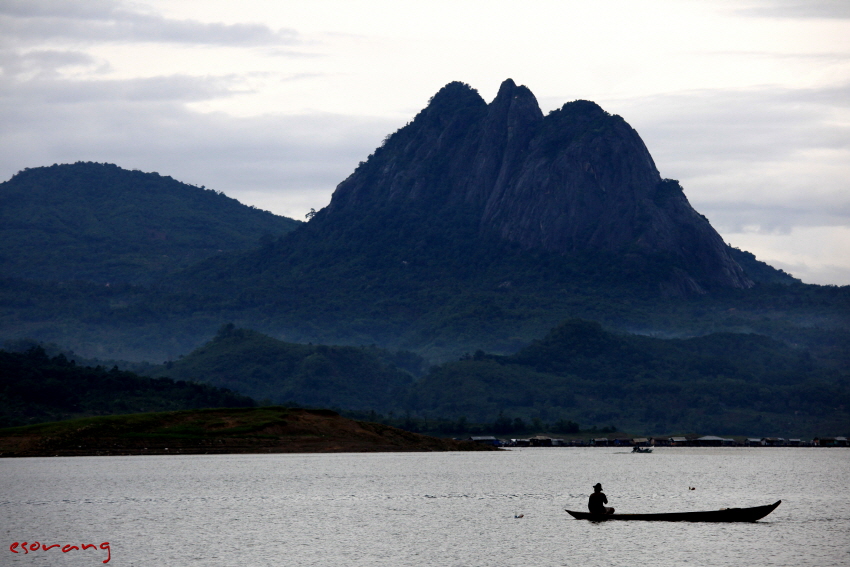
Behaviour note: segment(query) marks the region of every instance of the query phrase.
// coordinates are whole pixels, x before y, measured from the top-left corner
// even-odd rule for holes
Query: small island
[[[363,452],[499,450],[494,447],[470,442],[432,437],[405,431],[385,425],[348,419],[331,410],[291,408],[272,406],[256,408],[223,408],[94,417],[11,428],[0,429],[0,457],[90,456],[192,454]]]

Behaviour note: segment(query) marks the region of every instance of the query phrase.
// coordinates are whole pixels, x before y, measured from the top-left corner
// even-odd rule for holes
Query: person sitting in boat
[[[594,487],[594,493],[590,495],[588,503],[588,508],[591,514],[613,514],[615,510],[613,507],[607,507],[603,505],[609,503],[606,496],[602,491],[602,487],[601,483],[597,483]]]

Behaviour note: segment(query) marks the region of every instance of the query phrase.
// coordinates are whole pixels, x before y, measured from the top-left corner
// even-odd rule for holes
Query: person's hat
[[[602,487],[601,483],[598,483],[592,487],[595,489],[598,489],[596,488],[602,489]]]

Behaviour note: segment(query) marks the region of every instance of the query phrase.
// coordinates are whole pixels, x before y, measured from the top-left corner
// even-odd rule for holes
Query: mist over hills
[[[392,134],[337,187],[330,204],[304,224],[243,206],[224,195],[162,177],[102,164],[78,164],[26,170],[0,186],[7,241],[0,249],[0,338],[51,342],[87,357],[171,362],[174,376],[224,385],[261,398],[300,391],[298,402],[387,408],[404,388],[402,410],[489,415],[509,407],[527,417],[544,415],[546,392],[571,390],[575,405],[558,402],[551,418],[600,425],[611,416],[646,430],[655,425],[718,423],[733,416],[722,406],[734,398],[736,424],[748,424],[758,410],[782,417],[792,410],[789,404],[760,409],[724,392],[756,383],[810,401],[807,416],[822,399],[810,394],[812,379],[840,397],[850,364],[850,287],[808,285],[724,243],[710,223],[690,206],[679,182],[662,177],[638,134],[621,118],[588,101],[574,101],[543,117],[531,91],[508,80],[488,105],[471,86],[448,83],[409,124]],[[629,349],[655,352],[656,340],[714,335],[713,342],[764,347],[748,334],[765,335],[775,356],[775,371],[731,363],[721,348],[706,355],[731,372],[697,373],[689,384],[673,384],[691,375],[675,366],[686,349],[675,345],[646,363],[675,394],[639,397],[635,408],[588,395],[595,383],[615,393],[659,386],[635,368],[615,370],[615,379],[580,366],[544,371],[517,354],[566,320],[596,321],[601,327],[579,327],[587,336],[611,331],[656,337],[652,339],[628,338]],[[446,366],[418,380],[400,375],[374,353],[402,349]],[[623,348],[606,338],[611,351],[582,356],[614,369]],[[675,421],[661,421],[650,407],[679,407]],[[488,400],[482,384],[499,384],[499,401]],[[359,351],[319,345],[374,345],[374,352]],[[252,369],[249,375],[218,372],[241,365]],[[813,370],[803,370],[796,360],[810,355]],[[258,344],[268,351],[262,359],[251,359]],[[716,409],[705,422],[700,403]],[[200,356],[204,353],[221,356],[216,365]],[[470,396],[459,406],[461,392],[478,392]],[[347,390],[344,404],[332,396]]]
[[[147,371],[151,376],[164,376],[180,380],[197,381],[240,392],[256,399],[276,403],[304,404],[311,407],[332,407],[358,410],[391,409],[414,377],[396,366],[420,367],[423,361],[414,355],[393,354],[375,349],[342,346],[310,345],[287,343],[250,330],[236,328],[225,324],[211,341],[179,359]]]
[[[604,331],[598,323],[570,319],[512,356],[489,355],[482,351],[423,371],[421,359],[408,352],[392,353],[373,348],[291,344],[251,331],[224,325],[212,340],[181,359],[148,370],[148,374],[228,388],[270,403],[359,410],[423,419],[427,416],[489,424],[505,418],[550,425],[569,420],[585,427],[613,425],[636,433],[661,434],[676,431],[712,431],[721,434],[773,435],[780,431],[795,435],[817,435],[819,431],[837,431],[850,426],[850,381],[845,373],[816,361],[809,352],[760,335],[721,333],[690,339],[663,339]]]
[[[817,431],[850,429],[850,383],[845,369],[828,369],[814,360],[810,353],[760,335],[720,333],[689,339],[664,339],[606,332],[596,323],[570,319],[549,332],[545,337],[510,356],[494,356],[479,352],[461,361],[444,364],[413,385],[408,402],[412,409],[450,417],[464,416],[473,421],[493,420],[496,415],[537,419],[549,423],[564,420],[601,426],[608,424],[630,431],[656,435],[674,431],[713,431],[717,434],[775,435],[779,430],[798,435],[817,435]]]
[[[638,134],[621,119],[584,100],[570,103],[544,117],[530,91],[507,80],[489,106],[468,84],[450,82],[410,123],[388,137],[335,191],[330,204],[297,230],[259,250],[204,261],[174,276],[168,283],[174,291],[189,288],[205,296],[207,304],[231,315],[231,321],[296,342],[370,344],[409,349],[439,361],[477,349],[511,353],[568,317],[580,317],[631,331],[687,336],[720,330],[770,332],[773,336],[792,337],[806,316],[829,320],[829,327],[846,325],[848,314],[822,308],[830,291],[802,285],[792,277],[726,245],[705,219],[690,207],[678,182],[662,179]]]

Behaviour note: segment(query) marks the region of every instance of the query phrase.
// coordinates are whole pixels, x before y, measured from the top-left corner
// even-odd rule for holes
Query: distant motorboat
[[[641,447],[635,446],[632,452],[635,453],[652,453],[653,449],[649,447]]]

